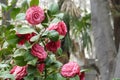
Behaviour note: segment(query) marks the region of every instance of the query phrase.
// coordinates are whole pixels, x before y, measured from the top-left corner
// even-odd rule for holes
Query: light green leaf
[[[14,76],[11,74],[9,74],[9,71],[3,71],[5,72],[0,72],[0,78],[3,78],[4,80],[8,78],[13,79],[11,80],[15,80]]]
[[[20,34],[25,34],[35,32],[36,34],[36,32],[33,28],[27,27],[22,27],[20,28],[16,31]]]
[[[51,25],[53,23],[57,23],[61,21],[60,19],[56,18],[55,18],[51,21]]]
[[[16,20],[25,20],[25,15],[27,14],[23,13],[19,13],[16,17]]]
[[[55,14],[59,11],[59,7],[57,3],[52,3],[54,4],[51,4],[48,10],[53,14]]]
[[[0,64],[0,68],[10,67],[9,66],[8,64]]]
[[[58,18],[63,19],[64,15],[64,13],[60,13],[55,15],[54,16]]]
[[[38,34],[39,35],[34,36],[29,40],[32,42],[37,41],[39,39],[40,35]]]

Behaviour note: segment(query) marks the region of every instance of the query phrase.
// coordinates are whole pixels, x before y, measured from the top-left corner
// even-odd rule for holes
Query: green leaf
[[[28,63],[25,61],[24,62],[24,58],[20,58],[22,59],[14,59],[16,65],[20,66],[24,66]]]
[[[15,19],[17,14],[20,12],[20,8],[13,8],[10,15],[11,17],[11,18]]]
[[[54,16],[60,19],[63,19],[64,15],[64,13],[60,13],[55,15]]]
[[[49,75],[48,75],[46,79],[47,80],[65,80],[67,79],[63,77],[59,74],[61,73],[53,73]]]
[[[27,60],[26,62],[24,56],[26,52],[26,50],[24,49],[20,49],[16,50],[13,56],[14,58],[15,63],[19,66],[25,66],[27,64]]]
[[[27,27],[22,27],[20,28],[16,31],[20,34],[25,34],[35,32],[36,34],[36,32],[33,28]]]
[[[52,13],[50,14],[55,14],[59,11],[59,7],[57,3],[52,3],[54,4],[51,4],[48,10]]]
[[[25,61],[30,61],[35,59],[35,58],[28,50],[24,55]]]
[[[35,6],[39,5],[39,0],[31,0],[30,5],[31,6]]]
[[[66,78],[62,77],[60,73],[57,73],[57,80],[66,80]]]
[[[14,53],[13,57],[16,59],[19,59],[19,56],[21,58],[22,56],[23,58],[26,51],[25,49],[17,49]]]
[[[19,13],[16,17],[16,20],[25,20],[25,15],[27,14],[23,13]]]
[[[57,51],[58,54],[61,55],[62,55],[62,49],[60,47]]]
[[[32,75],[35,74],[35,73],[37,70],[35,66],[33,66],[29,65],[27,69],[28,75]]]
[[[34,80],[34,76],[33,75],[29,75],[25,77],[24,76],[24,80]]]
[[[0,68],[10,67],[9,66],[8,64],[0,64]]]
[[[34,36],[29,40],[32,42],[37,41],[39,39],[40,35],[38,34],[39,35]]]
[[[16,46],[16,45],[18,42],[18,36],[17,38],[16,34],[11,34],[13,33],[9,34],[10,35],[6,37],[7,39],[8,44],[10,44],[14,46]],[[13,43],[14,43],[14,44],[13,45]]]
[[[3,78],[4,80],[8,78],[13,79],[11,80],[15,80],[14,76],[11,74],[9,74],[9,71],[3,71],[5,72],[0,72],[0,78]]]
[[[29,64],[35,66],[37,62],[37,60],[39,59],[35,58],[34,59],[28,62],[27,64]]]
[[[57,31],[53,30],[51,30],[50,32],[49,30],[48,37],[53,41],[58,41],[59,37],[59,33]]]
[[[80,80],[78,75],[74,76],[76,77],[70,78],[70,80]]]
[[[51,21],[51,25],[53,23],[57,23],[61,21],[60,19],[56,18],[55,18]]]

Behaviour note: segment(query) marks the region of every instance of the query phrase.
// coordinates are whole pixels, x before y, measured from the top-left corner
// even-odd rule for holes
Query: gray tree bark
[[[114,64],[115,64],[114,60],[116,53],[115,45],[113,39],[113,35],[112,28],[110,20],[109,9],[108,1],[106,0],[91,0],[91,6],[92,22],[93,29],[94,43],[96,56],[98,60],[96,63],[97,67],[98,66],[100,73],[100,80],[112,80],[112,78],[114,74]]]
[[[116,66],[115,71],[114,78],[120,78],[120,47],[119,50],[116,60]]]

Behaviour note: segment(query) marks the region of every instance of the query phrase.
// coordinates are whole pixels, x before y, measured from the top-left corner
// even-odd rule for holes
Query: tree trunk
[[[116,60],[116,66],[115,71],[114,78],[120,78],[120,47],[119,50]]]
[[[112,79],[114,72],[114,58],[116,54],[115,46],[114,44],[113,37],[112,28],[111,26],[109,13],[108,2],[107,0],[91,0],[91,6],[92,22],[93,29],[94,43],[96,56],[98,61],[96,63],[97,67],[98,66],[100,73],[100,80],[112,80]]]

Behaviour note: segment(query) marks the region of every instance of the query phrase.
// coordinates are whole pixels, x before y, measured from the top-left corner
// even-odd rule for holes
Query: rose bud
[[[79,75],[80,79],[81,80],[85,80],[85,72],[81,72]]]
[[[24,45],[25,43],[25,42],[29,41],[31,44],[30,40],[32,37],[36,35],[37,34],[33,32],[33,33],[21,34],[17,33],[16,35],[20,38],[20,41],[17,43],[20,45]]]
[[[44,71],[45,65],[44,63],[40,63],[42,64],[37,64],[37,69],[40,70],[38,71],[42,73]]]
[[[11,69],[10,74],[14,74],[15,75],[15,79],[18,80],[22,80],[27,74],[27,69],[26,68],[28,67],[24,66],[23,67],[17,66],[15,66]]]
[[[75,62],[69,62],[65,64],[64,64],[61,69],[61,71],[60,71],[62,76],[68,78],[74,77],[79,74],[80,70],[80,66]]]
[[[38,44],[34,44],[32,47],[31,52],[32,55],[36,57],[40,60],[45,60],[47,58],[47,54],[43,47],[42,46]]]
[[[60,35],[65,36],[67,32],[67,28],[65,23],[62,21],[60,23],[59,21],[56,25],[55,23],[51,24],[50,25],[47,29],[48,30],[56,30],[59,34]]]
[[[58,41],[54,42],[55,41],[51,41],[46,44],[46,49],[53,52],[56,52],[58,48],[59,49],[61,47],[61,43],[59,39]]]
[[[32,6],[34,7],[30,7],[26,12],[26,19],[30,24],[35,25],[36,25],[42,22],[45,18],[44,11],[41,7],[37,6]]]

